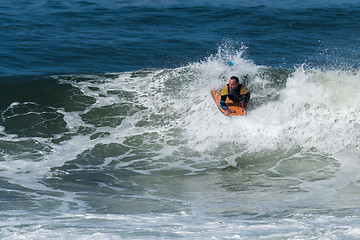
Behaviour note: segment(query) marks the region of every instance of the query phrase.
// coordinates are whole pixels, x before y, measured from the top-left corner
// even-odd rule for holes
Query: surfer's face
[[[230,89],[228,90],[232,91],[236,90],[237,86],[238,88],[239,83],[237,83],[235,79],[230,79],[229,82],[229,87]]]

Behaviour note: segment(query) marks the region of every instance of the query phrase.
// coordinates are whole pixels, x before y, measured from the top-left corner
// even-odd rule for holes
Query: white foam
[[[7,156],[9,160],[3,164],[4,176],[22,184],[35,184],[41,176],[47,176],[50,169],[71,160],[84,151],[93,148],[96,144],[121,143],[129,136],[148,133],[156,133],[159,137],[158,143],[164,147],[158,150],[159,157],[152,159],[157,161],[161,158],[175,155],[177,148],[166,144],[168,140],[180,140],[180,146],[202,153],[208,154],[224,145],[231,143],[234,149],[234,153],[281,149],[293,149],[299,147],[303,149],[315,149],[327,154],[332,154],[350,147],[356,147],[360,138],[360,94],[359,71],[306,69],[302,67],[297,68],[287,80],[285,88],[278,87],[279,98],[275,98],[271,101],[253,105],[256,101],[250,100],[247,116],[239,118],[228,118],[222,115],[217,108],[210,93],[211,89],[219,89],[227,83],[229,76],[250,74],[249,88],[254,99],[263,94],[274,94],[274,88],[267,90],[270,79],[258,74],[262,66],[258,66],[243,58],[241,50],[234,55],[224,53],[220,49],[218,54],[210,57],[204,61],[175,69],[149,70],[144,74],[122,73],[116,78],[80,82],[65,80],[58,80],[62,83],[69,83],[87,96],[95,98],[96,102],[80,112],[66,112],[63,108],[57,111],[63,114],[69,130],[74,133],[81,126],[94,127],[83,121],[81,115],[95,108],[99,108],[117,103],[135,104],[131,100],[111,92],[115,90],[133,93],[137,103],[146,109],[125,116],[121,124],[115,128],[106,126],[96,128],[95,132],[106,132],[111,133],[105,138],[90,139],[92,134],[77,135],[58,144],[51,143],[51,139],[41,138],[35,139],[42,144],[47,145],[51,148],[51,152],[44,152],[42,160],[35,163],[24,160],[13,161],[11,156]],[[153,126],[135,126],[140,120],[149,118],[153,115],[159,116],[164,123]],[[1,139],[8,141],[22,140],[15,135],[7,135]],[[230,68],[223,60],[227,57],[236,64]],[[191,166],[171,163],[176,166],[194,170]],[[234,156],[227,159],[229,165],[235,165]],[[31,181],[25,181],[21,176],[27,178],[32,174]],[[174,130],[179,131],[178,135],[169,134]],[[9,108],[13,107],[20,103],[13,103]],[[195,161],[201,161],[199,156]]]
[[[182,238],[191,239],[195,238],[212,239],[240,239],[244,238],[265,239],[283,238],[290,239],[305,239],[309,238],[324,239],[335,239],[343,237],[347,237],[354,238],[359,237],[359,229],[356,225],[356,219],[351,217],[335,218],[337,217],[318,216],[310,214],[294,214],[281,217],[277,219],[264,217],[244,218],[187,214],[185,215],[176,213],[172,214],[163,214],[149,213],[151,214],[135,215],[93,214],[73,215],[69,214],[57,216],[49,219],[41,218],[33,218],[29,217],[20,219],[17,217],[12,217],[5,223],[1,223],[1,227],[2,231],[0,236],[6,239],[47,239],[51,238],[64,239],[119,239],[126,238],[137,239],[160,238]],[[21,220],[21,225],[19,225],[19,220]]]
[[[30,196],[40,200],[50,198],[62,203],[56,211],[62,213],[68,212],[72,203],[76,204],[80,212],[87,207],[75,192],[51,189],[38,180],[53,176],[52,168],[58,167],[100,144],[124,144],[128,138],[154,134],[154,139],[144,139],[144,149],[147,143],[156,145],[144,159],[130,159],[128,154],[106,158],[99,168],[106,168],[113,160],[117,167],[147,175],[169,169],[181,169],[180,174],[194,175],[202,171],[209,173],[211,168],[232,166],[237,167],[237,158],[244,153],[253,153],[270,150],[299,150],[306,153],[313,151],[335,158],[329,164],[310,174],[325,172],[323,179],[317,180],[278,170],[283,160],[278,161],[267,170],[277,176],[268,180],[292,181],[297,182],[296,187],[304,191],[276,201],[266,198],[275,193],[259,193],[263,206],[261,210],[268,214],[266,208],[286,211],[293,206],[302,207],[315,203],[324,204],[324,208],[332,209],[331,200],[336,200],[335,208],[340,208],[338,193],[347,189],[357,189],[359,179],[358,150],[348,153],[346,149],[356,148],[360,138],[359,73],[342,70],[326,70],[298,68],[289,76],[284,87],[272,85],[269,77],[258,74],[262,67],[244,59],[240,55],[231,56],[235,66],[229,68],[218,55],[205,61],[174,69],[151,70],[144,74],[120,73],[118,77],[102,81],[66,82],[79,89],[85,95],[95,98],[95,102],[81,111],[67,112],[63,109],[57,110],[63,115],[71,136],[58,143],[53,143],[51,138],[22,138],[2,132],[1,140],[11,142],[33,140],[49,147],[49,151],[41,153],[41,157],[35,161],[24,159],[15,159],[10,155],[5,156],[1,168],[1,176],[10,182],[30,189],[63,193],[56,196],[34,194]],[[185,201],[192,209],[179,209],[179,214],[110,215],[80,215],[79,221],[88,224],[88,220],[104,223],[103,230],[121,224],[123,232],[132,233],[141,228],[157,237],[169,234],[187,238],[197,237],[226,239],[246,237],[260,238],[283,237],[294,238],[321,237],[324,232],[331,238],[336,236],[340,230],[336,227],[342,225],[341,235],[358,236],[358,229],[354,227],[356,220],[340,218],[324,218],[317,213],[276,219],[268,218],[252,221],[245,219],[227,218],[206,212],[221,211],[221,205],[257,213],[258,206],[243,200],[240,208],[237,193],[227,192],[222,188],[215,188],[215,192],[198,191],[192,182],[189,192],[196,192],[199,200]],[[17,226],[3,225],[2,233],[10,239],[39,236],[73,238],[118,238],[121,234],[110,231],[103,233],[97,231],[89,232],[85,229],[74,230],[69,219],[62,220],[52,219],[53,223],[48,223],[48,219],[25,221],[30,227],[23,229]],[[210,93],[211,89],[219,89],[227,83],[229,76],[250,74],[248,85],[252,95],[246,117],[236,118],[227,118],[218,110]],[[142,109],[125,115],[120,125],[96,127],[83,121],[82,115],[94,109],[109,106],[116,103],[140,104]],[[82,125],[96,130],[78,135],[77,131]],[[260,102],[264,94],[275,94],[279,94],[268,102]],[[132,93],[135,98],[129,99],[113,91]],[[216,210],[206,208],[214,205],[207,197],[218,202]],[[92,138],[93,134],[107,132],[105,137]],[[315,157],[292,156],[316,161]],[[142,121],[155,121],[148,124],[138,124]],[[353,203],[349,200],[345,205],[351,207]],[[123,157],[130,160],[115,162]],[[62,226],[58,229],[50,230],[54,226]],[[339,220],[342,224],[330,225]],[[314,233],[316,227],[322,230]],[[213,185],[219,185],[220,180]]]
[[[285,89],[278,89],[281,98],[275,101],[265,102],[258,106],[251,106],[251,99],[249,104],[250,108],[246,117],[229,119],[221,115],[217,110],[211,98],[210,91],[214,86],[218,86],[215,82],[221,83],[221,80],[211,79],[207,80],[212,84],[205,85],[201,81],[196,85],[205,87],[189,93],[186,98],[192,106],[184,119],[184,126],[193,145],[200,149],[211,148],[215,145],[224,142],[234,142],[256,151],[263,149],[283,148],[288,149],[299,147],[307,149],[315,148],[323,152],[331,154],[349,147],[356,147],[360,138],[359,128],[360,124],[359,90],[360,90],[359,74],[340,70],[335,71],[306,70],[300,67],[288,78]],[[190,102],[196,99],[196,104]]]

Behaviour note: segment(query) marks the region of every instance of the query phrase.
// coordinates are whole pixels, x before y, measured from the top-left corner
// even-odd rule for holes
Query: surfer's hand
[[[231,111],[228,109],[227,108],[224,112],[225,115],[228,116],[231,114]]]
[[[226,117],[227,116],[231,115],[231,113],[235,113],[235,111],[230,109],[226,109],[224,113],[225,113]]]

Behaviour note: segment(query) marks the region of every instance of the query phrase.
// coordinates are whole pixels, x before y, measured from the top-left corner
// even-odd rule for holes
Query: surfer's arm
[[[250,93],[248,91],[247,93],[243,95],[244,101],[242,108],[244,108],[245,109],[249,101],[250,97]]]
[[[230,112],[230,110],[227,106],[225,102],[227,97],[228,96],[222,95],[221,97],[220,104],[219,104],[221,108],[225,110],[229,110]]]

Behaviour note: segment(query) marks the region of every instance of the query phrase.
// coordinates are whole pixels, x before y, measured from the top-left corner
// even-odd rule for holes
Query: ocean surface
[[[0,1],[0,239],[253,239],[360,239],[360,2],[353,0],[335,1],[285,0],[229,1],[131,0],[114,1],[106,0],[56,0]],[[252,95],[245,117],[226,118],[217,108],[210,93],[211,89],[221,89],[232,75],[240,76],[249,74],[248,87]]]

